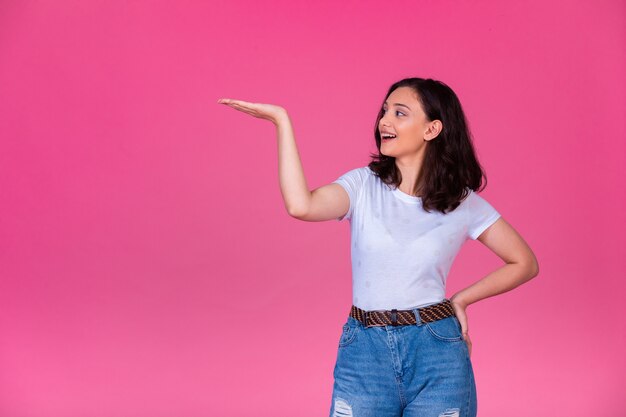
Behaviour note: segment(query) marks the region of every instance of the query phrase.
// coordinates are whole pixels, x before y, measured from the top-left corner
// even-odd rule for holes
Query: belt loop
[[[391,322],[392,326],[396,326],[398,325],[397,320],[397,309],[392,309],[391,312]]]
[[[416,326],[421,326],[422,324],[421,318],[419,312],[420,309],[418,308],[416,308],[412,310],[414,314],[416,321]]]
[[[363,311],[364,325],[366,329],[368,326],[368,311]]]

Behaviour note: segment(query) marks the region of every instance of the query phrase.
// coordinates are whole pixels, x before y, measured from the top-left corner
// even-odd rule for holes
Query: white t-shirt
[[[429,213],[423,210],[420,197],[411,196],[383,182],[366,166],[349,171],[334,181],[347,191],[350,201],[349,211],[337,221],[348,219],[350,223],[353,296],[353,305],[365,310],[412,309],[444,300],[446,279],[454,258],[468,238],[475,240],[482,232],[499,218],[500,214],[484,199],[472,191],[455,210],[446,214],[433,210]]]

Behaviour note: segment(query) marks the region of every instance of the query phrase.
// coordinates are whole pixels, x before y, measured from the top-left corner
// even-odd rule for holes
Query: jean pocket
[[[451,342],[456,342],[463,341],[461,325],[456,316],[451,316],[432,322],[426,322],[425,324],[430,334],[435,338],[442,341]]]
[[[345,347],[351,344],[355,339],[361,327],[353,321],[349,319],[343,326],[342,333],[339,342],[339,347]]]

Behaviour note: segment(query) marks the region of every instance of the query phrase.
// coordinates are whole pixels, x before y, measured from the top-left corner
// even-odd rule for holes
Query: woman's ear
[[[428,141],[433,139],[437,137],[441,131],[443,126],[440,120],[435,120],[431,122],[430,122],[428,128],[424,137],[424,139]]]

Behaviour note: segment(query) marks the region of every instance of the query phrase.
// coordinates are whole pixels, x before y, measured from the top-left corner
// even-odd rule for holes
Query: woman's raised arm
[[[349,208],[349,198],[347,193],[340,185],[331,183],[316,189],[313,192],[309,191],[297,147],[291,121],[286,110],[282,107],[270,104],[254,103],[239,100],[219,98],[218,103],[226,104],[235,109],[259,118],[270,120],[276,127],[277,133],[279,180],[281,191],[287,212],[293,217],[307,221],[319,221],[335,219],[346,213]]]

